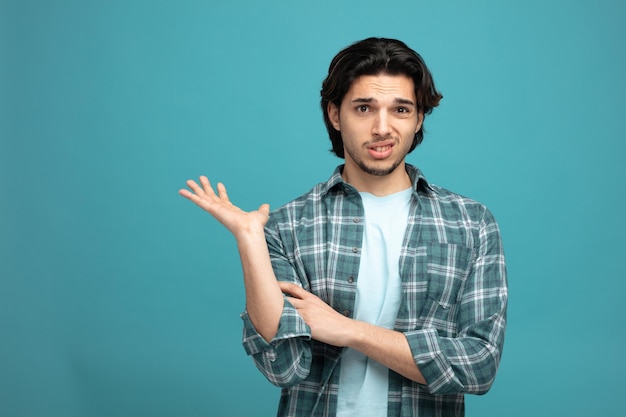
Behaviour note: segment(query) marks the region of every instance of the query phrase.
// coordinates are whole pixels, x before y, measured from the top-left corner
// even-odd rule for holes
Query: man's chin
[[[371,165],[359,164],[359,168],[366,173],[373,176],[378,176],[380,177],[389,175],[395,171],[398,167],[400,165],[401,161],[399,162],[395,162],[391,165],[387,165],[375,166]]]

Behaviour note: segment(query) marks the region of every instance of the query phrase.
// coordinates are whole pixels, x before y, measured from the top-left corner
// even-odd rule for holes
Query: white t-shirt
[[[361,193],[365,214],[365,229],[357,285],[355,319],[390,329],[394,327],[401,299],[401,280],[399,272],[399,257],[407,225],[412,189],[409,189],[383,197],[377,197],[369,193]],[[342,417],[354,416],[363,417],[383,417],[387,415],[388,392],[388,369],[379,363],[352,349],[345,348],[341,358],[337,416]]]

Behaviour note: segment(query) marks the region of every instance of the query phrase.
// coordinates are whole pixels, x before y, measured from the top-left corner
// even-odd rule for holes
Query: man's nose
[[[389,117],[388,113],[385,111],[379,111],[376,118],[374,122],[373,131],[374,135],[383,137],[387,136],[391,133],[391,129]]]

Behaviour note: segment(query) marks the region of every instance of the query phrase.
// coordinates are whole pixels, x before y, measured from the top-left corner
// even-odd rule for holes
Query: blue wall
[[[0,415],[9,417],[210,416],[274,416],[279,392],[260,375],[240,345],[243,288],[234,240],[211,218],[176,194],[186,179],[205,174],[228,185],[233,201],[249,210],[266,201],[276,208],[328,177],[338,160],[331,156],[318,105],[319,88],[330,60],[341,47],[371,35],[401,38],[424,56],[445,99],[426,121],[426,141],[409,157],[433,182],[482,201],[492,209],[502,227],[510,274],[510,321],[500,375],[488,396],[468,398],[468,416],[562,416],[618,415],[626,372],[623,295],[626,291],[625,243],[625,190],[626,2],[605,0],[395,2],[281,1],[84,1],[0,0]]]

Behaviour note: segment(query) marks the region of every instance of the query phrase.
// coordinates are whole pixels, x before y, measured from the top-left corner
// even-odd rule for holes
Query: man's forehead
[[[381,99],[407,101],[415,102],[415,96],[413,79],[405,75],[399,75],[379,74],[377,75],[363,75],[354,80],[347,93],[345,99],[352,101],[357,100],[366,101],[375,101]]]

